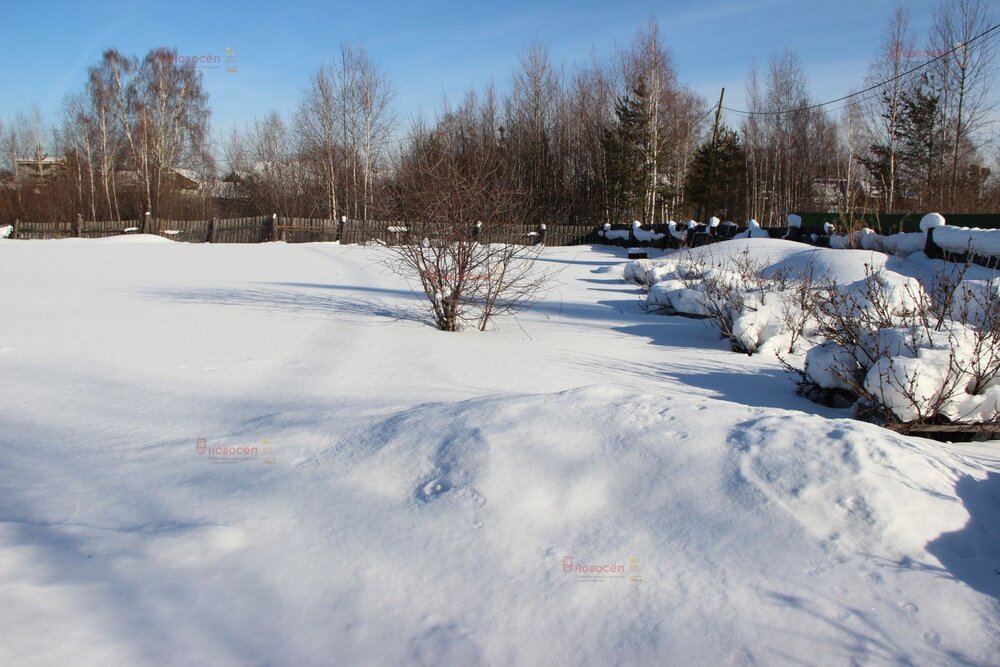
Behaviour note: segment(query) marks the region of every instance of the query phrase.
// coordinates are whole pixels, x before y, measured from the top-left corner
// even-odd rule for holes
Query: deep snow
[[[134,237],[121,241],[0,241],[0,625],[0,664],[64,665],[889,664],[996,664],[1000,658],[1000,518],[997,443],[954,446],[898,436],[801,399],[772,357],[734,355],[703,322],[645,314],[636,287],[621,281],[625,250],[599,247],[545,249],[543,261],[559,273],[541,304],[489,333],[441,334],[421,322],[412,291],[381,266],[379,249],[326,244],[192,245]]]

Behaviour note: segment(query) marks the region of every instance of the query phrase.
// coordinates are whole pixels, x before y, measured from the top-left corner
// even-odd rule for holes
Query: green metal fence
[[[899,232],[919,232],[919,221],[927,212],[899,213],[856,213],[850,216],[837,212],[798,212],[805,227],[821,227],[827,222],[834,224],[840,234],[851,228],[868,227],[882,234],[891,234]],[[953,214],[942,212],[949,226],[988,229],[1000,229],[1000,213],[976,214]]]

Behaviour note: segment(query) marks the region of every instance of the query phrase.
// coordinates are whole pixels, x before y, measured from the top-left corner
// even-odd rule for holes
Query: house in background
[[[39,180],[43,181],[50,180],[60,175],[66,169],[66,159],[63,157],[47,157],[42,157],[27,159],[20,159],[16,160],[16,172],[18,177],[33,180]]]
[[[202,187],[203,177],[195,170],[183,168],[170,168],[163,173],[163,181],[173,190],[188,193],[197,193]],[[117,178],[119,183],[128,186],[139,186],[144,183],[142,173],[132,170],[117,171]]]

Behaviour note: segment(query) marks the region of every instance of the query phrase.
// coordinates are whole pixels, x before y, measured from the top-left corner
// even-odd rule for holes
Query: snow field
[[[646,314],[634,287],[623,283],[624,249],[546,248],[541,261],[560,272],[540,304],[488,333],[438,333],[419,320],[419,300],[382,265],[381,249],[336,245],[197,246],[136,237],[127,241],[10,242],[0,249],[0,351],[0,484],[0,621],[7,629],[0,664],[62,665],[585,664],[990,664],[1000,650],[994,569],[1000,567],[1000,544],[980,527],[994,520],[997,474],[986,445],[966,445],[960,453],[936,443],[898,436],[801,399],[769,355],[734,355],[714,344],[703,322]],[[732,241],[771,265],[804,263],[780,241]],[[198,437],[212,446],[258,446],[256,459],[214,462],[196,450]],[[625,565],[626,577],[583,577],[574,566]],[[863,268],[863,261],[827,259],[847,279]]]

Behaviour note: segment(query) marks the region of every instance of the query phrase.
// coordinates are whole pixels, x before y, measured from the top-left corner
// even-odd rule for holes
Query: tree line
[[[47,127],[38,108],[0,124],[0,220],[136,219],[148,210],[156,217],[174,219],[277,213],[281,216],[394,220],[477,213],[525,222],[591,224],[637,220],[647,223],[707,217],[779,224],[789,212],[805,210],[986,212],[999,210],[1000,187],[989,129],[996,102],[992,87],[996,70],[994,16],[984,0],[943,0],[924,49],[918,49],[908,13],[902,5],[892,14],[860,91],[833,105],[817,105],[798,55],[787,50],[750,67],[746,82],[746,109],[728,110],[722,98],[711,103],[682,83],[658,23],[651,21],[613,56],[570,69],[554,63],[545,44],[533,43],[518,59],[508,89],[501,94],[492,83],[469,91],[459,101],[445,101],[433,119],[417,118],[404,126],[393,110],[394,92],[389,76],[363,47],[346,44],[312,74],[292,115],[270,114],[214,140],[209,127],[210,107],[200,71],[169,48],[155,48],[141,59],[110,49],[89,70],[81,90],[67,97],[55,127]]]

